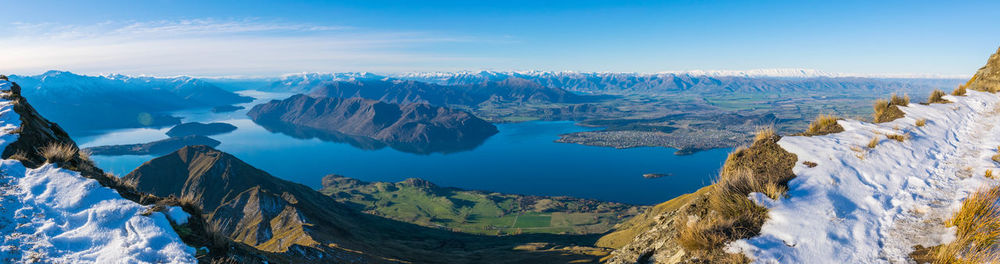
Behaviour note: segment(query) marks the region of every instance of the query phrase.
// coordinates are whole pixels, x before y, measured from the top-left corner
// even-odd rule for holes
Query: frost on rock
[[[769,210],[769,217],[759,236],[730,244],[729,250],[741,251],[759,263],[906,263],[908,255],[916,245],[930,246],[946,243],[954,236],[954,231],[945,227],[944,222],[961,207],[961,201],[983,184],[994,181],[983,176],[986,170],[1000,171],[991,158],[1000,142],[1000,134],[994,124],[1000,124],[1000,97],[994,94],[970,91],[966,97],[945,96],[951,103],[900,107],[906,117],[889,122],[876,124],[847,120],[839,121],[845,132],[814,137],[792,136],[782,138],[779,142],[782,148],[797,155],[799,162],[793,169],[797,177],[789,182],[788,198],[773,200],[755,199]],[[904,135],[904,141],[888,139],[886,135]],[[917,119],[927,119],[925,126],[915,126]],[[874,137],[878,141],[873,149],[866,146]],[[802,161],[815,162],[817,166],[811,168]]]
[[[47,164],[35,169],[26,168],[18,160],[0,160],[0,246],[0,263],[192,263],[196,262],[194,249],[184,244],[170,225],[165,215],[161,213],[143,214],[149,208],[121,197],[116,191],[102,186],[95,180],[84,178],[77,172],[60,168],[52,164]],[[20,126],[20,120],[10,100],[0,99],[0,151],[16,140],[18,135],[10,132]],[[8,91],[11,86],[9,82],[0,80],[0,91]]]

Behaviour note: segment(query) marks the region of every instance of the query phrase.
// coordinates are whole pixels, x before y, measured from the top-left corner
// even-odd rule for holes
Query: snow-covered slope
[[[769,218],[763,227],[760,236],[730,244],[729,251],[741,251],[759,263],[906,263],[906,257],[916,245],[932,246],[948,242],[955,232],[944,226],[944,222],[960,208],[962,200],[985,183],[994,181],[983,176],[986,169],[1000,170],[991,159],[1000,144],[1000,106],[997,94],[969,91],[967,96],[945,96],[951,103],[900,107],[907,116],[891,122],[876,124],[847,120],[838,121],[846,132],[814,137],[792,136],[782,138],[778,143],[782,148],[797,155],[799,162],[793,169],[797,177],[789,183],[788,198],[774,201],[763,195],[752,194],[750,198],[769,208]],[[909,135],[904,142],[887,139],[885,135]],[[879,139],[878,145],[871,149],[865,147],[873,137]],[[927,119],[925,126],[915,126],[917,119]],[[812,168],[801,164],[806,160],[819,165]]]
[[[145,216],[148,207],[123,198],[114,190],[101,186],[97,181],[81,177],[79,173],[48,164],[35,169],[26,168],[18,160],[0,160],[0,247],[0,263],[40,262],[47,263],[195,263],[194,249],[184,244],[172,228],[165,215],[157,212]],[[0,151],[19,138],[13,133],[21,124],[19,116],[14,110],[12,101],[0,98]],[[10,92],[11,83],[0,79],[0,92]]]

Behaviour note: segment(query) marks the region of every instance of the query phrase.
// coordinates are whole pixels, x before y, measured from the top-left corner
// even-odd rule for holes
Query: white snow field
[[[741,251],[759,263],[906,263],[906,257],[916,245],[932,246],[948,242],[954,237],[954,231],[945,227],[944,222],[961,207],[961,201],[982,186],[996,182],[983,176],[986,169],[1000,170],[991,158],[1000,143],[1000,110],[997,94],[969,91],[967,96],[944,96],[954,103],[925,105],[912,103],[907,107],[900,107],[907,116],[888,123],[875,124],[849,120],[838,121],[846,132],[814,137],[790,136],[780,139],[779,145],[798,156],[799,163],[793,169],[797,177],[789,183],[788,197],[775,201],[755,192],[750,198],[769,208],[769,219],[764,225],[760,236],[732,243],[727,249],[732,252]],[[886,138],[887,133],[908,135],[908,139],[902,142]],[[874,136],[879,138],[879,144],[873,149],[865,147]],[[819,163],[814,169],[803,165],[804,160]],[[919,119],[926,119],[926,125],[920,128],[914,124]]]
[[[15,160],[1,160],[0,165],[0,248],[0,263],[195,263],[195,249],[184,244],[172,228],[164,214],[158,212],[143,216],[148,207],[123,198],[114,190],[101,186],[97,181],[83,177],[77,172],[60,168],[49,164],[30,170]],[[16,140],[18,135],[9,133],[20,125],[20,121],[11,101],[0,99],[0,151]],[[11,86],[9,82],[0,79],[0,91],[9,91]]]

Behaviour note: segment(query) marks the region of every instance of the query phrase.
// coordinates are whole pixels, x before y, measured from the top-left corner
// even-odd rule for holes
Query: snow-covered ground
[[[84,178],[77,172],[60,168],[50,164],[34,169],[28,169],[17,160],[0,160],[0,246],[0,263],[195,263],[194,249],[184,244],[172,228],[164,214],[154,213],[147,216],[141,215],[149,208],[121,197],[116,191],[102,186],[94,180]],[[0,151],[16,140],[18,135],[9,133],[20,125],[19,116],[14,112],[12,101],[0,99]],[[9,91],[11,84],[0,79],[0,91]],[[183,215],[178,212],[177,219]]]
[[[848,120],[838,121],[847,131],[824,136],[804,137],[785,137],[778,142],[784,149],[797,155],[799,162],[793,169],[797,177],[790,182],[788,198],[774,201],[755,193],[750,197],[768,208],[770,218],[764,225],[760,236],[735,242],[727,249],[743,252],[760,263],[903,263],[915,245],[931,246],[951,241],[955,232],[945,227],[944,222],[959,208],[962,200],[983,185],[994,181],[983,177],[987,168],[1000,174],[1000,169],[991,159],[1000,144],[1000,131],[995,126],[1000,123],[1000,97],[995,94],[970,91],[965,97],[944,96],[953,103],[901,107],[907,116],[889,123],[874,124]],[[904,134],[910,137],[902,143],[886,138],[885,134]],[[865,147],[874,136],[879,138],[879,144],[871,150]],[[915,126],[916,119],[927,119],[924,127]],[[813,168],[802,165],[805,160],[819,165]]]

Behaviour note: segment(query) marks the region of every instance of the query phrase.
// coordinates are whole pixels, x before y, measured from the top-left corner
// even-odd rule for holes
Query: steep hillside
[[[161,196],[173,195],[192,202],[202,209],[205,218],[223,234],[235,240],[263,251],[286,255],[305,256],[312,261],[346,263],[361,262],[472,263],[492,262],[499,263],[563,263],[573,261],[591,262],[607,253],[601,249],[573,246],[592,242],[593,237],[542,235],[497,237],[468,235],[403,223],[365,214],[305,186],[276,178],[243,162],[228,154],[203,146],[186,147],[168,155],[151,160],[127,175],[126,179],[137,182],[137,189]]]
[[[73,133],[82,134],[91,130],[156,126],[166,126],[180,123],[178,119],[162,112],[191,108],[207,108],[222,105],[251,102],[252,98],[240,96],[198,79],[187,77],[165,78],[143,77],[132,77],[119,75],[99,76],[86,76],[60,71],[51,71],[35,76],[9,76],[12,81],[19,83],[23,88],[22,94],[32,99],[38,109]],[[103,118],[89,118],[94,116],[100,116]]]
[[[171,226],[172,221],[188,221],[180,214],[172,214],[171,221],[166,214],[155,212],[148,206],[123,198],[117,190],[103,186],[99,181],[87,178],[105,176],[88,161],[75,153],[75,146],[62,129],[41,117],[19,93],[20,87],[0,76],[0,146],[4,151],[0,166],[0,231],[4,236],[0,240],[0,261],[7,263],[101,263],[118,262],[141,263],[190,263],[195,261],[195,249],[185,244]],[[57,150],[52,146],[64,146]]]
[[[958,228],[958,240],[954,226],[964,223],[958,217],[976,217],[972,225],[992,226],[996,215],[985,210],[968,212],[966,198],[979,189],[997,185],[993,171],[1000,170],[997,148],[1000,140],[994,124],[1000,122],[1000,98],[994,93],[966,91],[964,85],[950,95],[937,94],[930,99],[931,104],[913,104],[901,98],[876,103],[876,123],[848,120],[818,119],[814,126],[838,126],[834,129],[809,129],[824,132],[782,137],[775,141],[777,147],[763,148],[762,137],[747,148],[736,151],[727,159],[718,182],[696,193],[672,199],[620,226],[619,230],[599,240],[599,245],[620,248],[608,259],[608,263],[689,263],[694,262],[823,263],[898,263],[915,262],[966,263],[959,260],[996,259],[996,247],[969,239],[994,239],[986,231]],[[973,90],[992,90],[998,55],[994,55],[966,86]],[[762,171],[733,169],[747,164],[761,164],[761,160],[771,160],[761,167]],[[772,160],[779,152],[787,152],[795,158]],[[783,175],[783,167],[791,167],[791,178]],[[892,111],[899,111],[890,118],[883,118]],[[790,179],[775,182],[766,179]],[[956,213],[961,207],[963,216]]]
[[[598,234],[607,232],[614,225],[637,214],[643,207],[569,197],[552,197],[506,194],[441,187],[425,180],[412,178],[397,183],[381,182],[366,182],[337,175],[328,175],[323,178],[323,187],[320,192],[372,214],[431,227],[443,227],[458,232],[493,235],[527,233],[572,234]]]
[[[466,112],[421,103],[395,104],[360,98],[316,98],[304,95],[296,95],[284,100],[276,100],[253,107],[247,114],[255,122],[271,130],[282,131],[304,131],[323,132],[327,134],[369,138],[401,150],[420,153],[441,152],[450,152],[474,147],[499,131],[495,126]],[[292,135],[306,133],[291,132]]]

